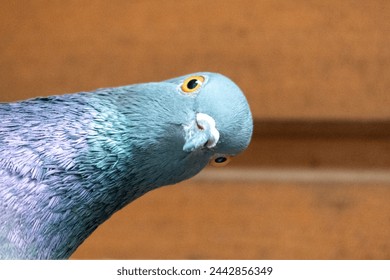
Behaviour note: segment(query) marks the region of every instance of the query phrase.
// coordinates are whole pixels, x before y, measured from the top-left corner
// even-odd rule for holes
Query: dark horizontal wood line
[[[284,120],[256,119],[254,122],[254,137],[303,137],[308,138],[312,137],[353,138],[390,138],[390,120],[319,120]]]

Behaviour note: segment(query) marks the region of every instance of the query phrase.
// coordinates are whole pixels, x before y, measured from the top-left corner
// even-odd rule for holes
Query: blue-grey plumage
[[[21,259],[59,259],[68,258],[93,230],[125,205],[149,191],[158,187],[177,183],[196,175],[212,160],[222,164],[228,156],[233,156],[245,150],[250,141],[253,128],[252,118],[247,101],[240,89],[227,77],[214,73],[197,73],[161,82],[139,84],[93,91],[31,99],[19,102],[0,104],[0,258]]]

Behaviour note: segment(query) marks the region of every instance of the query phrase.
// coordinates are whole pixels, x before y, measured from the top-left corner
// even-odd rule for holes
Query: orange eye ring
[[[191,76],[187,78],[186,78],[181,86],[182,91],[185,93],[191,93],[196,91],[201,87],[205,80],[206,79],[202,76]]]
[[[225,166],[231,161],[232,157],[233,156],[218,155],[214,157],[210,160],[210,165],[214,166],[215,167],[221,167]]]

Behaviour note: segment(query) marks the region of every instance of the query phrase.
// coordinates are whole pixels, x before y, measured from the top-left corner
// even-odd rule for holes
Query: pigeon
[[[218,73],[200,72],[158,82],[151,82],[29,99],[17,102],[0,103],[0,259],[67,259],[94,230],[117,211],[144,194],[159,187],[175,184],[194,176],[210,164],[218,166],[225,165],[230,158],[244,151],[249,145],[253,130],[253,119],[246,97],[237,85],[227,77]]]

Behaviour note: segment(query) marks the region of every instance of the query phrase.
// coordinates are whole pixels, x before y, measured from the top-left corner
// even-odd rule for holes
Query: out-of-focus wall
[[[306,0],[289,1],[257,0],[234,1],[230,0],[204,1],[128,1],[124,0],[104,1],[2,1],[0,12],[0,100],[5,101],[36,96],[93,89],[100,87],[159,80],[195,71],[204,70],[222,72],[235,80],[246,93],[257,118],[384,118],[390,116],[389,104],[390,72],[390,3],[386,0],[363,1],[349,0],[310,1]]]
[[[370,133],[388,127],[386,123],[390,116],[390,2],[386,0],[330,0],[326,1],[222,0],[209,1],[165,0],[128,1],[124,0],[2,1],[0,10],[0,102],[54,94],[60,94],[135,83],[161,80],[196,71],[216,71],[231,77],[243,90],[247,96],[256,121],[255,134],[249,150],[233,164],[232,174],[239,174],[239,169],[274,176],[275,181],[256,175],[250,179],[198,179],[172,187],[157,190],[141,198],[117,214],[94,233],[75,253],[74,258],[150,258],[154,259],[175,258],[249,258],[284,259],[288,258],[321,259],[390,258],[390,222],[389,213],[390,183],[386,171],[389,165],[389,135]],[[332,134],[332,124],[325,134],[316,130],[329,120],[342,123],[336,136]],[[363,182],[336,172],[324,173],[322,169],[352,169]],[[303,180],[312,169],[319,172],[323,179]],[[279,175],[290,174],[297,168],[304,168],[281,182]],[[349,132],[350,124],[364,124],[367,135],[356,126]],[[369,168],[381,169],[380,173],[365,173]],[[369,127],[379,120],[385,122],[384,126]],[[386,179],[380,180],[371,174],[379,174]],[[300,178],[290,181],[296,175]]]

